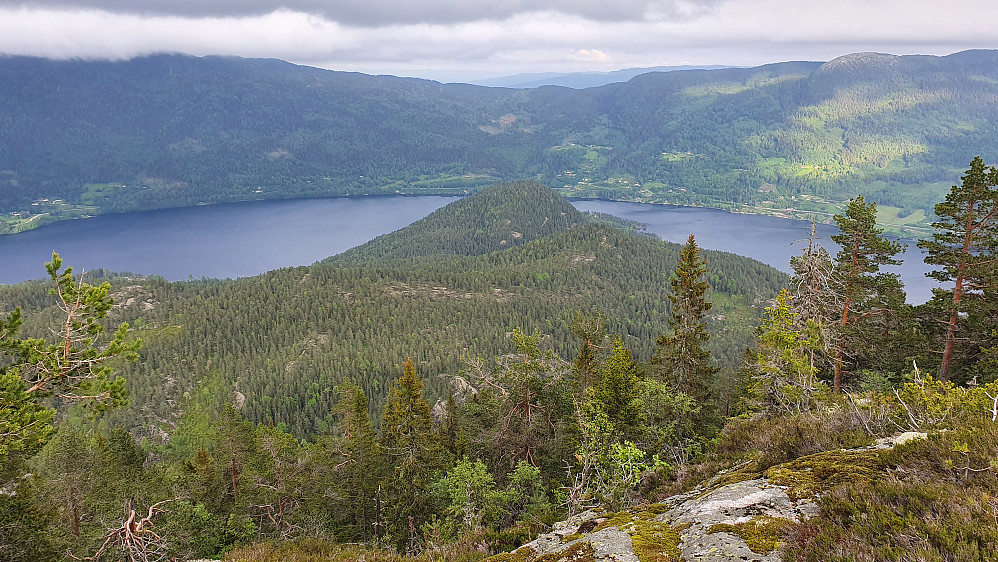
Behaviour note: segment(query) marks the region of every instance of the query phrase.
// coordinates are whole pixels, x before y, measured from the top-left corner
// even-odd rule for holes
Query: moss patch
[[[782,537],[787,530],[795,524],[791,520],[776,518],[764,515],[754,518],[748,522],[735,524],[716,524],[710,527],[708,534],[726,532],[740,537],[753,552],[765,555],[770,553],[778,548]]]
[[[666,523],[643,520],[634,522],[627,531],[631,536],[634,552],[640,562],[682,562],[681,552],[678,546],[681,540],[680,529],[672,527]]]
[[[668,506],[660,504],[638,506],[629,510],[606,515],[606,519],[599,524],[593,531],[594,532],[610,527],[616,527],[630,535],[635,554],[641,562],[682,562],[679,546],[682,527],[672,527],[666,523],[651,521],[657,516],[669,510]]]
[[[533,553],[532,549],[528,547],[521,547],[510,553],[502,553],[485,559],[481,562],[527,562]]]
[[[715,479],[700,496],[701,498],[725,486],[763,477],[763,473],[758,469],[758,462],[753,461],[738,469],[728,472]]]
[[[593,546],[588,542],[580,541],[557,553],[547,554],[536,559],[532,562],[595,562],[595,551]]]
[[[860,451],[834,450],[810,455],[772,467],[762,474],[773,483],[788,487],[788,496],[795,501],[824,493],[841,484],[868,481],[883,470],[880,450],[864,450]]]
[[[609,527],[616,527],[622,530],[637,521],[647,521],[669,510],[668,506],[661,504],[648,504],[639,506],[623,511],[604,515],[602,521],[591,531],[596,532]]]

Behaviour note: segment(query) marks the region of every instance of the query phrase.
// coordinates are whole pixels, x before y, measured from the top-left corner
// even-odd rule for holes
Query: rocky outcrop
[[[450,386],[454,396],[456,406],[460,406],[477,394],[477,390],[464,378],[460,376],[454,376],[450,378]],[[439,398],[430,411],[435,424],[439,425],[445,420],[447,411],[446,400]]]
[[[795,501],[790,498],[787,486],[774,485],[765,477],[725,485],[696,497],[686,499],[661,517],[669,523],[682,529],[680,547],[683,560],[776,562],[780,559],[776,549],[780,533],[790,523],[794,523],[818,514],[818,506],[809,498]]]
[[[878,459],[883,449],[825,451],[776,466],[761,473],[752,471],[750,463],[723,473],[688,493],[671,497],[659,504],[640,506],[614,514],[592,509],[555,525],[552,531],[509,553],[493,557],[489,562],[578,562],[601,561],[638,562],[777,562],[780,558],[779,545],[783,535],[793,524],[818,515],[817,494],[841,482],[872,477],[879,469]]]

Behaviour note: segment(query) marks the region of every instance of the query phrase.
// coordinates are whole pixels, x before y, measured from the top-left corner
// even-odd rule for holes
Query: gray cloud
[[[834,0],[836,9],[799,0],[718,0],[714,3],[667,4],[677,15],[661,17],[661,5],[621,0],[618,14],[648,13],[646,19],[610,21],[581,16],[578,12],[597,8],[579,0],[574,15],[553,11],[560,0],[539,0],[530,7],[548,9],[482,19],[482,15],[512,12],[517,6],[477,8],[460,16],[471,21],[421,23],[400,12],[392,15],[397,24],[349,24],[342,20],[290,9],[269,10],[277,5],[255,0],[262,15],[199,16],[176,14],[136,14],[89,8],[121,0],[75,0],[74,9],[38,6],[14,7],[9,0],[0,0],[0,53],[65,58],[98,58],[121,59],[157,52],[177,52],[198,55],[218,54],[276,58],[333,69],[436,77],[548,71],[609,70],[631,66],[690,64],[752,65],[783,60],[827,60],[849,52],[874,51],[897,53],[944,54],[968,48],[998,48],[992,22],[998,20],[998,4],[992,0],[959,0],[961,9],[933,0]],[[177,0],[174,6],[194,10],[191,0]],[[384,0],[370,0],[384,11]],[[250,10],[240,3],[237,14]],[[221,12],[220,3],[207,12]],[[286,0],[290,2],[319,2],[315,0]]]
[[[504,0],[486,1],[464,0],[168,0],[0,0],[0,7],[44,9],[71,9],[100,10],[120,14],[198,17],[232,17],[257,16],[280,10],[286,10],[311,14],[344,24],[367,27],[397,24],[427,23],[444,24],[485,20],[502,20],[517,14],[550,11],[582,17],[590,20],[612,22],[662,20],[685,20],[703,15],[725,0]]]

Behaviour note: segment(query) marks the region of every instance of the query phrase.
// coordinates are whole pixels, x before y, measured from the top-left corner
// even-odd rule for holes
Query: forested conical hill
[[[500,252],[474,257],[430,256],[380,265],[350,266],[319,265],[275,271],[253,278],[211,283],[151,283],[128,291],[137,304],[118,313],[137,326],[136,334],[146,341],[141,361],[123,367],[133,408],[165,423],[177,415],[184,398],[207,388],[213,404],[233,400],[233,388],[246,397],[243,411],[251,420],[286,424],[298,436],[322,430],[337,399],[334,386],[353,379],[369,394],[376,420],[389,382],[397,378],[402,359],[412,356],[433,400],[446,395],[448,381],[440,375],[459,373],[465,366],[461,356],[493,357],[510,351],[507,335],[516,326],[549,334],[544,343],[569,358],[577,343],[568,328],[575,312],[600,307],[641,360],[650,358],[656,336],[666,331],[668,275],[677,263],[678,245],[642,238],[605,225],[586,225]],[[710,322],[712,349],[722,365],[733,365],[751,339],[763,306],[785,280],[785,275],[763,264],[731,254],[707,252],[713,284],[721,289],[710,296],[716,304]],[[142,310],[142,302],[155,303],[153,310]],[[130,414],[121,411],[122,421],[129,424]]]
[[[627,82],[580,90],[557,87],[517,90],[328,71],[271,60],[160,55],[115,62],[0,57],[0,233],[72,216],[238,200],[351,194],[464,193],[503,179],[531,178],[574,195],[787,213],[833,213],[847,199],[861,193],[880,204],[884,221],[899,227],[907,223],[924,224],[934,205],[965,168],[969,155],[979,154],[987,161],[998,161],[998,51],[967,51],[943,57],[854,54],[825,63],[797,62],[746,68],[641,74]]]
[[[494,186],[442,208],[403,229],[382,236],[324,261],[336,264],[358,264],[439,254],[447,254],[471,256],[507,249],[577,226],[586,221],[585,216],[562,197],[550,189],[536,182],[519,181]]]
[[[338,398],[335,386],[353,379],[370,395],[374,419],[379,419],[388,382],[399,377],[401,361],[412,356],[432,400],[447,395],[448,378],[465,368],[462,356],[489,358],[510,352],[508,333],[516,327],[545,332],[544,346],[572,358],[578,344],[568,327],[576,312],[601,308],[639,360],[650,358],[656,337],[666,331],[668,277],[677,264],[679,246],[640,236],[607,225],[585,221],[560,197],[528,183],[517,183],[465,198],[438,211],[430,221],[415,224],[395,234],[398,240],[413,240],[425,255],[399,260],[385,252],[386,259],[359,264],[326,263],[278,270],[239,280],[171,283],[160,280],[114,279],[115,321],[128,320],[145,343],[140,361],[119,367],[128,381],[130,406],[110,414],[118,421],[152,436],[171,431],[181,414],[195,403],[216,408],[241,396],[243,412],[253,421],[283,424],[301,437],[324,430]],[[711,347],[721,365],[734,365],[750,341],[763,307],[787,279],[782,273],[760,262],[728,253],[706,251],[715,306],[710,317]],[[445,243],[460,239],[460,230],[447,230],[466,217],[488,216],[491,210],[499,212],[492,222],[498,229],[516,225],[535,225],[524,230],[538,236],[548,228],[560,231],[502,251],[472,256],[445,255],[452,250],[442,246],[435,256],[430,243],[437,238]],[[55,317],[44,284],[36,283],[0,288],[0,304],[25,306],[27,333],[46,334]],[[440,237],[428,225],[442,225]],[[541,217],[557,217],[545,226]]]

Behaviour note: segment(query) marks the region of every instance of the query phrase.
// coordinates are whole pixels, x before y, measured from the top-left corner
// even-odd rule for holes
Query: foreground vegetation
[[[502,185],[329,263],[228,283],[136,283],[118,295],[131,305],[114,309],[110,289],[64,270],[56,255],[48,266],[57,305],[45,307],[35,285],[12,287],[3,296],[26,303],[0,323],[1,461],[0,552],[5,560],[226,558],[233,560],[475,560],[514,549],[566,515],[595,507],[613,512],[690,489],[727,468],[720,483],[765,476],[798,497],[819,494],[820,516],[801,523],[722,529],[743,534],[761,551],[781,545],[790,560],[895,560],[904,553],[925,560],[993,560],[998,472],[998,315],[994,255],[998,245],[998,171],[977,160],[938,208],[928,255],[945,287],[924,307],[907,307],[899,280],[878,270],[900,250],[875,226],[876,206],[858,197],[838,216],[840,252],[832,257],[814,244],[793,261],[794,275],[767,305],[737,369],[724,370],[712,344],[726,337],[715,308],[769,288],[765,272],[746,260],[701,252],[693,236],[680,248],[582,220],[536,184]],[[447,378],[427,377],[426,367],[469,331],[499,348],[491,354],[466,349]],[[847,451],[901,431],[927,433],[888,452]],[[372,366],[380,353],[399,362],[386,381]],[[544,334],[566,308],[565,339]],[[513,317],[502,305],[519,299],[531,306]],[[353,376],[335,381],[332,365],[346,362]],[[435,237],[451,241],[440,256],[426,242]],[[436,380],[440,399],[431,409],[427,383]],[[338,325],[356,334],[350,337],[324,331]],[[478,228],[454,236],[464,220]],[[419,281],[422,275],[440,275],[441,284]],[[616,285],[625,287],[627,298],[612,297]],[[428,318],[426,326],[411,330],[415,318]],[[471,301],[474,313],[450,304]],[[463,325],[463,314],[481,319]]]

